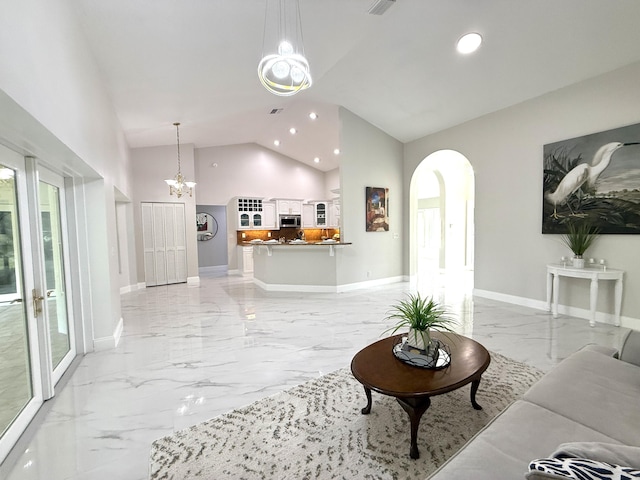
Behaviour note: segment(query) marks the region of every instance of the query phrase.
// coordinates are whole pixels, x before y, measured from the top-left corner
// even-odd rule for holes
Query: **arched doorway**
[[[457,290],[467,290],[463,293],[470,293],[473,286],[474,240],[474,174],[470,163],[464,155],[452,150],[440,150],[426,157],[415,170],[410,185],[411,239],[410,243],[411,269],[411,277],[419,291],[435,292],[447,286],[455,286]]]

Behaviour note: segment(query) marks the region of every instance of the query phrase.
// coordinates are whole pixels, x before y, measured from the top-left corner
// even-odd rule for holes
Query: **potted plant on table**
[[[396,320],[397,324],[386,331],[393,334],[403,327],[409,327],[407,343],[410,347],[420,350],[423,355],[436,358],[440,342],[431,338],[430,330],[453,332],[451,325],[456,323],[455,319],[449,315],[445,308],[440,305],[431,297],[423,297],[418,293],[414,294],[408,294],[407,298],[398,302],[392,309],[386,319]]]
[[[572,262],[573,266],[577,268],[584,268],[585,261],[583,257],[586,251],[592,244],[599,235],[599,230],[593,227],[588,223],[568,223],[568,232],[562,236],[563,243],[573,252],[574,256]]]

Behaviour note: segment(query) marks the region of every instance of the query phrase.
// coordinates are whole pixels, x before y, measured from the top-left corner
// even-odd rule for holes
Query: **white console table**
[[[591,280],[590,289],[590,310],[591,314],[590,323],[591,326],[595,326],[597,300],[598,296],[598,284],[599,280],[611,280],[615,281],[615,325],[619,327],[620,321],[624,271],[602,267],[595,267],[575,268],[571,266],[565,266],[561,264],[551,264],[547,266],[547,309],[552,312],[554,318],[558,317],[558,301],[560,278],[562,276],[576,278],[582,278]]]

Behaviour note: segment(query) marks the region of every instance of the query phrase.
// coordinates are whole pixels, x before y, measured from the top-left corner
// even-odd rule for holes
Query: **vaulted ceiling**
[[[304,45],[314,82],[311,88],[286,99],[267,92],[257,79],[257,64],[261,58],[266,0],[71,0],[131,147],[175,144],[174,122],[181,122],[181,142],[201,147],[254,142],[325,171],[337,167],[340,158],[332,153],[339,144],[338,106],[343,106],[400,141],[406,142],[640,60],[640,2],[636,0],[397,0],[383,16],[366,13],[374,0],[300,0]],[[485,41],[476,53],[464,56],[454,51],[458,37],[472,31],[480,33]],[[319,113],[315,122],[308,118],[310,110]],[[299,130],[295,137],[287,132],[292,125]],[[279,147],[272,145],[275,139],[282,141]],[[270,114],[272,109],[282,109],[280,113]]]

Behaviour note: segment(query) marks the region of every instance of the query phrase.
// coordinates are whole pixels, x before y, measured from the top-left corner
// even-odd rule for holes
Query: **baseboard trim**
[[[199,276],[196,276],[192,277],[187,277],[187,284],[190,285],[196,286],[200,285],[200,278]]]
[[[291,292],[312,293],[341,293],[390,284],[404,281],[405,276],[397,276],[363,282],[341,285],[305,285],[297,284],[293,285],[289,284],[268,284],[253,277],[253,283],[267,291]]]
[[[547,310],[547,305],[546,301],[541,301],[502,293],[478,289],[473,289],[473,295],[476,296],[506,303],[514,304],[539,310]]]
[[[531,308],[548,312],[551,316],[547,302],[533,299],[478,289],[474,289],[473,294],[475,296]],[[558,307],[558,314],[587,320],[591,320],[591,310],[559,304]],[[596,312],[596,322],[606,324],[615,325],[615,317],[613,313],[600,312]],[[622,327],[640,330],[640,319],[629,317],[621,316],[621,325]]]
[[[396,276],[394,277],[388,277],[380,279],[372,280],[367,281],[341,285],[337,287],[339,293],[353,291],[368,288],[392,284],[397,283],[404,282],[406,277],[404,276]]]
[[[142,282],[132,285],[125,286],[120,288],[120,295],[126,294],[129,293],[146,288],[146,283]]]
[[[94,351],[102,351],[116,348],[120,340],[123,330],[123,318],[120,318],[114,330],[113,335],[94,339],[93,342]]]
[[[219,266],[214,266],[200,267],[198,270],[200,275],[204,276],[207,275],[224,275],[228,273],[228,265],[217,265]]]

